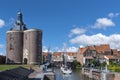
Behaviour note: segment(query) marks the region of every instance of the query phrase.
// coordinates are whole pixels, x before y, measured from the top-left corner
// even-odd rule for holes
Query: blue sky
[[[67,45],[67,50],[70,51],[76,51],[79,46],[93,45],[106,44],[110,44],[111,48],[115,48],[120,49],[120,1],[118,0],[69,0],[1,0],[0,5],[0,54],[5,54],[6,52],[6,31],[10,29],[13,25],[15,21],[17,18],[17,13],[20,9],[23,14],[24,23],[27,25],[27,28],[38,28],[43,30],[43,51],[47,51],[45,50],[50,46],[51,51],[61,51],[63,47],[63,44],[66,43]]]

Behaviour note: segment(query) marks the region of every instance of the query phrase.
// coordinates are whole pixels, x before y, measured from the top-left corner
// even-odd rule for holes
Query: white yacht
[[[61,69],[62,73],[67,74],[71,74],[72,72],[73,71],[66,66],[62,66]]]

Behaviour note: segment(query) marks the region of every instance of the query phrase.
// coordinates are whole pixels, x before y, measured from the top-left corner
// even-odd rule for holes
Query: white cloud
[[[80,28],[77,27],[77,28],[72,29],[70,32],[69,37],[73,37],[71,36],[79,34],[84,34],[86,31],[86,29]]]
[[[68,47],[67,50],[67,52],[77,52],[78,50],[79,49],[73,46],[72,47]]]
[[[105,29],[108,27],[116,26],[115,25],[115,24],[111,19],[105,18],[98,18],[95,23],[92,27],[92,28]]]
[[[63,48],[60,49],[60,48],[56,51],[58,52],[65,52],[63,51],[72,52],[77,52],[78,48],[73,46],[71,47],[67,47],[66,50]]]
[[[63,43],[63,49],[62,47],[61,51],[73,52],[77,52],[78,48],[74,47],[75,46],[70,46],[68,47],[66,43]]]
[[[2,44],[0,44],[0,48],[4,48],[4,45]]]
[[[106,44],[110,44],[111,48],[115,48],[120,50],[120,34],[113,34],[109,36],[104,35],[100,33],[93,35],[90,36],[86,35],[80,35],[70,40],[71,43],[73,44],[86,45],[84,46],[89,45],[93,45]]]
[[[61,48],[57,47],[53,47],[51,51],[54,52],[65,52],[63,51],[72,52],[77,52],[78,48],[79,47],[70,46],[72,47],[63,47]],[[47,50],[46,49],[46,51],[47,51]]]
[[[5,57],[5,55],[6,54],[1,52],[0,55],[4,55]]]
[[[80,44],[79,48],[83,48],[85,46],[81,45]]]
[[[111,18],[116,17],[120,15],[120,13],[109,13],[108,16],[109,17]]]
[[[58,52],[60,49],[57,47],[52,47],[52,49],[49,45],[49,47],[45,46],[42,47],[42,52],[48,52],[48,48],[49,50],[49,52]]]
[[[4,20],[0,19],[0,27],[1,29],[4,25],[5,27],[5,23]]]
[[[42,51],[43,52],[48,52],[48,48],[45,46],[43,46]]]
[[[51,50],[54,52],[61,52],[62,51],[59,47],[55,47]]]

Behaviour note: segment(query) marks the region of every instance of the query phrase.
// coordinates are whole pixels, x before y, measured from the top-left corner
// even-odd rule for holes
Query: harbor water
[[[56,75],[56,80],[93,80],[91,79],[86,76],[81,74],[81,70],[73,70],[72,74],[63,74],[59,68],[55,68],[57,69],[54,69],[54,71]]]

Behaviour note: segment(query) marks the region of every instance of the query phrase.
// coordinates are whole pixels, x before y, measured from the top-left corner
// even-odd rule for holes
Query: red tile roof
[[[54,51],[53,56],[61,56],[63,52],[55,52]]]
[[[99,53],[103,52],[103,51],[101,46],[95,46],[96,51]]]
[[[105,53],[106,51],[109,52],[111,51],[109,44],[102,44],[99,46],[95,46],[96,51],[99,53]]]
[[[79,53],[84,54],[84,52],[88,49],[86,48],[80,48],[80,50],[81,52]]]
[[[76,56],[76,52],[67,52],[67,55],[72,56]]]
[[[117,49],[111,49],[113,53],[113,55],[118,55],[118,53]]]
[[[100,45],[104,51],[111,51],[109,44],[102,44]]]
[[[93,46],[88,46],[86,47],[90,50],[95,50],[95,47]]]
[[[43,52],[42,55],[44,56],[48,56],[48,52]]]

